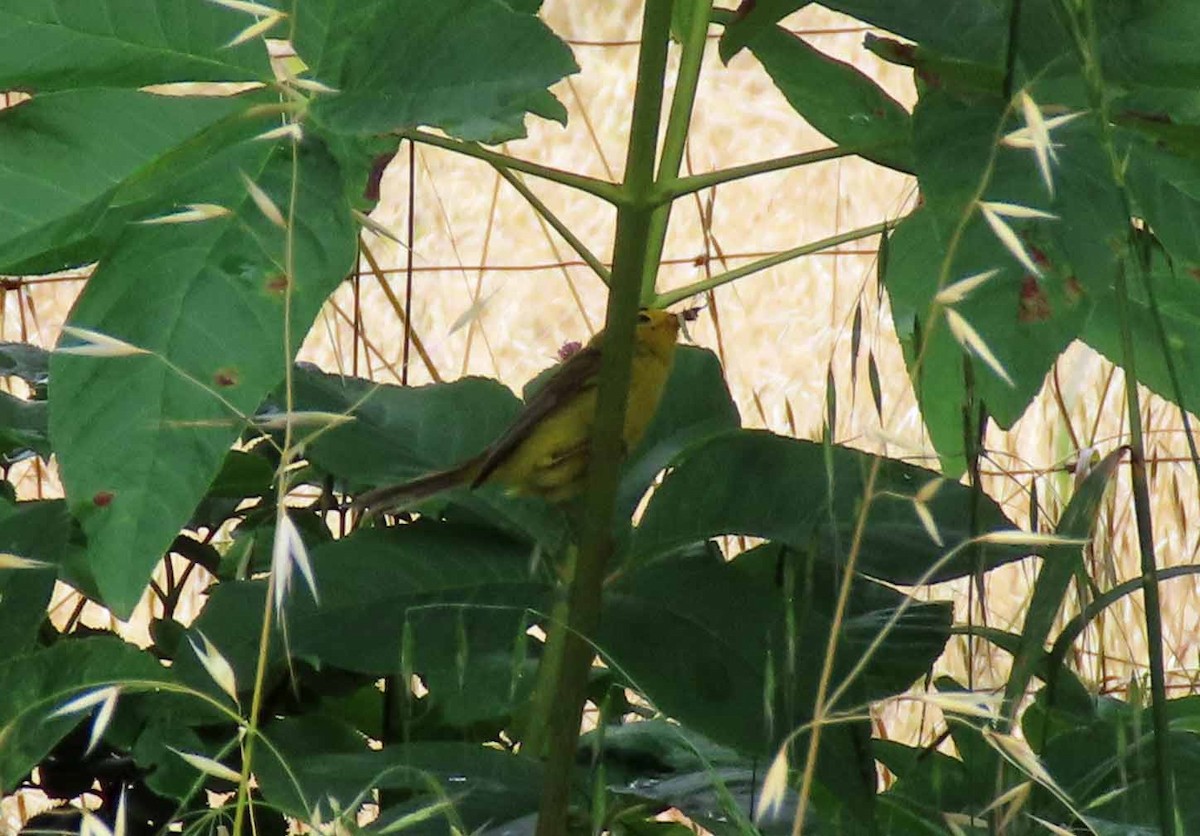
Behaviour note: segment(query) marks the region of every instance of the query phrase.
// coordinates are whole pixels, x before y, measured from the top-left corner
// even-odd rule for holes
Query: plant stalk
[[[510,184],[531,206],[537,214],[551,226],[606,285],[611,285],[611,274],[609,270],[554,212],[530,189],[514,171],[499,165],[494,167],[498,174]]]
[[[608,561],[613,548],[611,522],[623,450],[622,428],[627,404],[641,276],[649,245],[649,225],[654,206],[650,202],[661,113],[672,5],[671,0],[646,0],[625,176],[618,208],[612,282],[608,300],[605,347],[599,375],[596,413],[591,435],[588,480],[582,503],[579,556],[568,594],[568,610],[557,696],[547,720],[548,754],[536,832],[536,836],[560,836],[567,831],[575,759],[589,673],[595,651],[589,641],[599,623],[603,582]]]
[[[893,228],[899,221],[886,221],[838,234],[757,260],[738,268],[681,287],[660,295],[655,300],[658,306],[665,307],[687,298],[704,292],[752,274],[837,245],[879,234]]]
[[[1130,471],[1142,573],[1141,578],[1143,595],[1152,701],[1151,710],[1159,808],[1159,824],[1165,836],[1175,836],[1175,795],[1170,742],[1170,722],[1167,710],[1167,698],[1163,652],[1163,634],[1158,571],[1154,541],[1140,409],[1125,269],[1123,265],[1118,268],[1114,287],[1122,350],[1126,401],[1130,427]]]
[[[660,182],[677,179],[686,148],[687,138],[706,46],[712,0],[680,0],[694,4],[688,30],[684,36],[681,60],[667,124],[656,180]],[[650,222],[648,251],[642,279],[642,302],[647,303],[653,300],[655,283],[664,247],[673,201],[664,199],[655,209]]]
[[[455,152],[482,160],[498,168],[522,172],[588,193],[615,205],[621,202],[623,193],[620,187],[604,180],[574,173],[516,158],[484,148],[476,143],[450,139],[416,129],[400,131],[399,136],[409,140]]]

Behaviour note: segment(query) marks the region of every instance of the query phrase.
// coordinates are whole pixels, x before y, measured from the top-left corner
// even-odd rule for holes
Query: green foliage
[[[529,832],[540,815],[544,832],[682,833],[655,815],[676,808],[715,834],[789,832],[797,815],[810,833],[944,833],[950,815],[968,832],[996,832],[995,798],[1032,780],[1026,812],[1064,828],[1170,833],[1200,828],[1196,801],[1165,791],[1195,783],[1200,709],[1193,698],[1167,703],[1158,670],[1147,707],[1091,696],[1061,660],[1089,617],[1133,588],[1110,590],[1056,637],[1062,604],[1086,586],[1078,541],[1089,537],[1121,450],[1080,480],[1055,529],[1064,540],[1031,548],[998,504],[958,476],[976,471],[980,420],[1008,427],[1020,418],[1067,345],[1082,339],[1173,403],[1194,406],[1200,206],[1197,14],[1190,3],[826,1],[824,5],[913,42],[869,36],[866,49],[915,72],[920,100],[911,114],[854,66],[831,58],[779,25],[805,2],[762,0],[731,13],[702,2],[649,0],[626,181],[610,185],[481,149],[525,134],[527,114],[564,122],[567,112],[549,88],[579,69],[569,48],[538,16],[538,0],[214,2],[0,0],[0,88],[35,94],[0,115],[0,272],[39,273],[96,262],[56,352],[0,344],[0,374],[27,384],[0,396],[0,465],[35,456],[56,460],[67,500],[18,502],[7,480],[0,501],[0,792],[33,785],[64,801],[93,790],[110,822],[123,798],[139,833],[166,830],[283,833],[289,818],[352,827],[364,802],[379,802],[376,832]],[[490,487],[450,490],[400,514],[368,521],[348,512],[344,500],[370,488],[449,467],[487,448],[521,411],[523,402],[497,381],[474,378],[420,387],[393,386],[294,365],[295,353],[322,307],[355,264],[359,212],[371,209],[379,165],[404,140],[432,143],[604,197],[618,207],[609,337],[632,323],[646,265],[661,248],[668,202],[700,188],[656,161],[681,159],[707,34],[693,24],[711,13],[724,61],[748,49],[794,109],[836,147],[917,176],[923,203],[890,229],[879,272],[940,472],[846,447],[744,429],[714,353],[680,346],[662,404],[638,448],[596,463],[586,501],[560,508]],[[954,755],[873,738],[869,710],[925,680],[956,631],[987,640],[1014,657],[1002,712],[973,712],[942,702]],[[950,603],[905,589],[985,573],[1035,552],[1043,559],[1021,633],[953,624]],[[158,605],[147,649],[46,616],[56,580],[126,618],[166,552],[179,557],[150,589]],[[214,577],[201,614],[187,627],[175,620],[179,595],[198,566]],[[666,130],[659,130],[670,36],[684,53]],[[166,96],[146,87],[177,82],[253,82],[252,89]],[[601,407],[628,375],[606,347]],[[776,258],[672,292],[698,294],[777,262]],[[785,753],[778,809],[753,810]],[[290,40],[298,58],[273,69],[263,36]],[[594,730],[577,737],[577,710],[576,691],[598,708]],[[712,175],[715,182],[802,163],[790,158]],[[620,413],[597,410],[595,437],[616,439]],[[963,699],[964,685],[943,678],[930,699]],[[1013,753],[1017,724],[1043,772]],[[605,663],[570,672],[578,646]],[[319,495],[305,507],[283,498],[304,485]],[[205,790],[236,796],[212,810]],[[1027,816],[1004,832],[1036,832]],[[879,764],[896,780],[881,790]]]

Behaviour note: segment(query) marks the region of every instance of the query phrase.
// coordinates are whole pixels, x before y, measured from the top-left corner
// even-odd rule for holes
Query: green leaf
[[[0,569],[0,658],[6,659],[32,649],[40,626],[45,618],[56,578],[56,567],[65,552],[71,523],[60,501],[10,503],[0,501],[0,552],[49,564],[46,568]]]
[[[475,744],[454,742],[418,742],[392,745],[380,751],[367,750],[366,742],[351,729],[323,718],[301,717],[271,724],[264,731],[274,745],[269,752],[264,746],[257,770],[265,798],[291,815],[308,817],[319,800],[328,815],[329,799],[336,799],[342,809],[370,798],[369,788],[390,789],[417,796],[417,804],[426,805],[448,795],[454,800],[453,812],[471,832],[489,822],[504,822],[537,809],[542,768],[535,760]],[[288,768],[284,768],[276,753],[282,756]]]
[[[83,639],[65,639],[46,649],[0,662],[0,736],[4,740],[0,750],[0,792],[8,793],[56,744],[87,716],[86,712],[49,718],[53,711],[89,690],[129,679],[170,681],[168,673],[151,655],[115,638],[98,637]]]
[[[1114,24],[1110,36],[1104,39],[1102,57],[1106,79],[1122,82],[1129,86],[1139,85],[1193,89],[1200,84],[1200,57],[1188,45],[1200,40],[1200,20],[1195,5],[1187,0],[1163,0],[1152,5],[1132,4],[1132,14],[1126,3],[1116,3],[1117,10],[1110,14]]]
[[[534,614],[506,607],[476,606],[471,604],[443,607],[422,605],[407,608],[405,628],[413,653],[403,666],[420,675],[428,691],[426,700],[437,713],[437,723],[456,728],[469,729],[478,725],[499,728],[507,725],[516,709],[527,700],[533,687],[536,664],[526,632],[530,624],[538,620]]]
[[[187,634],[202,648],[201,634],[213,643],[233,669],[239,693],[249,693],[253,687],[259,653],[259,643],[265,606],[266,581],[224,581],[214,586],[202,611]],[[201,664],[189,643],[184,642],[174,662],[174,671],[181,681],[225,703],[228,699]],[[281,636],[276,631],[272,634],[267,665],[269,682],[285,667],[286,658]]]
[[[783,737],[809,720],[823,666],[821,651],[828,643],[835,592],[832,572],[812,566],[812,588],[785,590],[774,580],[785,554],[775,545],[749,551],[728,564],[700,549],[646,562],[622,575],[606,591],[603,618],[597,643],[609,666],[651,701],[655,707],[684,726],[749,755],[772,756]],[[847,709],[907,688],[940,656],[948,635],[950,609],[942,605],[917,605],[888,625],[903,596],[867,582],[858,583],[848,617],[840,625],[833,684],[836,688],[885,628],[889,632],[837,708]],[[851,818],[867,813],[874,792],[873,763],[863,755],[870,730],[857,722],[827,726],[823,732],[817,777],[852,810]]]
[[[973,3],[933,4],[920,0],[822,0],[821,5],[856,18],[879,28],[953,56],[1002,65],[1009,27],[1009,10],[1007,6],[990,3]]]
[[[248,416],[283,376],[285,359],[296,349],[325,299],[343,278],[354,258],[356,235],[335,163],[317,146],[299,148],[293,233],[290,237],[264,217],[243,189],[235,214],[199,223],[132,228],[92,277],[72,313],[70,323],[120,339],[153,353],[112,359],[56,354],[52,362],[51,435],[73,514],[80,520],[88,537],[90,561],[108,607],[126,616],[137,602],[151,571],[217,474],[228,449],[244,428],[238,413]],[[293,166],[289,149],[281,149],[247,173],[286,213],[292,188]],[[284,342],[284,303],[290,298],[290,346]],[[290,263],[294,270],[290,295],[284,266]],[[284,253],[289,241],[294,250],[290,259]]]
[[[656,477],[681,451],[705,438],[740,427],[740,415],[729,391],[717,356],[711,350],[690,346],[680,346],[676,350],[672,368],[657,411],[639,445],[630,455],[621,480],[615,514],[615,525],[619,531],[627,529],[636,507]]]
[[[1002,427],[1011,426],[1041,388],[1047,372],[1062,351],[1081,332],[1091,311],[1093,295],[1085,292],[1054,240],[1039,240],[1045,273],[1040,279],[1023,272],[982,221],[974,221],[965,228],[949,267],[947,284],[992,271],[992,277],[951,308],[972,326],[1012,380],[1012,385],[998,377],[972,350],[969,355],[949,330],[945,314],[939,310],[937,320],[929,319],[939,287],[940,263],[947,258],[944,243],[928,210],[921,209],[906,218],[892,234],[885,280],[895,325],[922,410],[922,416],[948,477],[965,472],[963,452],[963,406],[967,401],[965,361],[969,356],[976,396],[982,398],[989,412]]]
[[[36,390],[44,389],[48,378],[49,354],[44,348],[26,343],[0,342],[0,376],[15,376],[23,380]]]
[[[1040,755],[1045,766],[1065,793],[1092,817],[1125,825],[1107,832],[1159,832],[1156,785],[1158,772],[1153,760],[1151,707],[1143,709],[1110,699],[1101,699],[1095,718],[1089,722],[1080,720],[1062,727],[1048,739]],[[1195,733],[1196,718],[1200,713],[1200,699],[1193,696],[1166,701],[1165,709],[1169,718],[1172,756],[1171,769],[1177,786],[1186,787],[1200,775],[1200,736]],[[1200,800],[1190,793],[1181,793],[1176,809],[1181,833],[1192,833],[1200,826]]]
[[[184,81],[273,81],[264,42],[256,38],[234,47],[226,46],[240,31],[256,22],[254,17],[210,2],[179,3],[175,0],[97,0],[51,3],[22,0],[0,0],[0,89],[36,92],[103,87],[133,87]]]
[[[870,468],[879,466],[858,562],[859,572],[898,584],[914,584],[937,564],[930,578],[934,582],[967,575],[977,569],[973,554],[966,551],[939,565],[943,557],[976,533],[1014,529],[999,507],[985,496],[976,509],[978,531],[970,531],[971,509],[978,502],[967,487],[947,480],[927,503],[944,545],[934,543],[916,513],[912,497],[929,482],[942,479],[936,472],[839,446],[831,447],[830,472],[826,472],[826,452],[822,445],[759,432],[737,431],[712,438],[687,451],[652,497],[631,544],[634,557],[642,559],[720,535],[735,534],[761,537],[805,549],[818,537],[823,546],[818,557],[836,563],[844,560],[864,497],[863,493]],[[985,546],[981,557],[986,568],[1022,557],[1024,550]]]
[[[1163,339],[1160,339],[1145,283],[1138,279],[1142,271],[1132,263],[1127,268],[1131,274],[1126,284],[1129,292],[1129,320],[1139,382],[1160,396],[1192,411],[1200,402],[1200,378],[1188,372],[1200,363],[1200,343],[1194,338],[1200,323],[1200,298],[1196,293],[1195,268],[1170,262],[1160,248],[1152,248],[1150,267],[1144,278],[1152,284],[1163,326]],[[1110,290],[1100,297],[1081,337],[1087,344],[1118,365],[1124,363],[1117,304],[1114,292]],[[1177,393],[1172,383],[1166,360],[1168,352],[1172,358],[1181,391]]]
[[[726,64],[739,52],[747,46],[761,33],[772,28],[784,18],[796,11],[810,4],[811,0],[759,0],[749,4],[743,4],[747,11],[740,8],[732,20],[727,24],[719,42],[718,50],[721,60]],[[691,4],[683,3],[675,6],[687,7]]]
[[[43,401],[27,401],[0,391],[0,455],[8,461],[13,461],[30,452],[34,453],[46,460],[50,458],[50,451],[47,424],[47,404]]]
[[[451,0],[432,5],[416,0],[369,0],[349,5],[332,0],[309,0],[298,7],[294,43],[315,77],[339,92],[317,99],[312,116],[336,131],[356,133],[379,133],[425,125],[437,127],[463,139],[496,141],[524,136],[522,115],[527,111],[547,113],[546,87],[579,70],[568,47],[535,17],[491,0]]]
[[[877,163],[903,171],[912,171],[910,140],[911,119],[903,107],[867,76],[851,65],[833,58],[815,49],[802,39],[778,27],[771,27],[749,41],[749,47],[793,108],[813,126],[836,144],[864,149],[861,154]]]
[[[1173,256],[1185,263],[1200,264],[1200,159],[1175,154],[1149,143],[1139,142],[1132,145],[1128,164],[1127,183],[1142,215],[1151,226],[1155,235]]]
[[[294,408],[346,415],[354,419],[324,432],[308,448],[308,458],[327,472],[339,477],[348,487],[376,486],[406,480],[455,465],[481,452],[502,433],[520,412],[521,403],[505,385],[486,378],[465,378],[451,383],[406,387],[325,373],[308,366],[299,366],[294,377]]]
[[[156,96],[132,90],[102,89],[89,91],[46,94],[0,111],[0,192],[6,196],[0,211],[0,268],[9,273],[30,272],[27,262],[49,251],[66,251],[62,255],[37,269],[51,270],[95,259],[99,249],[89,237],[115,235],[105,224],[119,226],[134,217],[130,209],[116,219],[104,217],[122,185],[148,175],[176,149],[245,107],[240,98],[187,98]]]
[[[871,744],[872,753],[880,763],[895,775],[897,780],[887,791],[887,795],[895,796],[930,810],[953,812],[963,812],[971,809],[972,798],[967,783],[966,771],[962,762],[956,758],[926,746],[911,747],[892,740],[874,739]]]
[[[344,669],[375,674],[393,673],[400,669],[405,627],[436,630],[437,622],[424,620],[421,610],[464,611],[464,629],[472,623],[472,609],[497,614],[487,623],[500,634],[491,636],[510,649],[531,611],[546,609],[550,580],[530,574],[530,546],[507,538],[494,530],[422,522],[388,529],[369,529],[313,549],[311,557],[321,599],[319,604],[300,594],[287,605],[288,634],[293,652]],[[426,659],[444,666],[445,660]]]

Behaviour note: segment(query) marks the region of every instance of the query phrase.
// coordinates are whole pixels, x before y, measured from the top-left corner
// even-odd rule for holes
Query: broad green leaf
[[[424,805],[449,795],[454,801],[453,811],[471,832],[488,822],[504,822],[537,809],[542,767],[535,760],[475,744],[460,742],[416,742],[391,745],[380,751],[371,751],[355,731],[321,717],[290,718],[267,726],[264,731],[273,743],[272,752],[263,751],[257,772],[266,799],[293,816],[309,815],[319,800],[328,816],[330,799],[335,799],[343,809],[370,799],[369,788],[390,789],[415,794]],[[286,771],[274,752],[281,754],[288,765]],[[438,832],[445,832],[445,822],[438,821]]]
[[[530,573],[530,546],[510,540],[498,531],[424,522],[385,529],[364,529],[348,537],[312,548],[310,556],[321,600],[317,605],[305,592],[294,595],[286,605],[287,646],[294,657],[313,660],[327,666],[373,674],[395,673],[401,669],[405,631],[425,625],[427,630],[438,626],[424,611],[464,612],[464,630],[486,623],[497,629],[514,629],[523,619],[532,622],[531,610],[544,610],[550,582]],[[265,583],[255,581],[219,583],[195,625],[232,664],[240,688],[252,685],[263,611]],[[199,686],[206,677],[189,651],[179,660],[180,675]],[[272,639],[272,670],[282,663],[281,636]],[[432,667],[455,663],[426,656],[420,657]],[[472,622],[474,611],[486,612],[487,622]],[[489,646],[494,647],[497,636],[488,636]]]
[[[254,17],[210,2],[179,2],[175,0],[68,0],[59,3],[36,0],[0,0],[0,89],[35,92],[104,87],[134,87],[182,81],[273,81],[264,43],[257,38],[234,47],[226,46],[239,32],[256,21]]]
[[[729,391],[717,356],[709,350],[691,346],[680,346],[676,350],[672,369],[657,411],[638,447],[631,453],[620,484],[614,525],[622,531],[632,518],[636,507],[655,477],[683,450],[707,437],[740,427],[740,417]]]
[[[531,573],[530,545],[507,539],[497,531],[423,522],[390,529],[368,529],[314,549],[311,556],[321,598],[319,605],[303,594],[292,599],[287,610],[288,635],[293,652],[339,668],[375,674],[399,671],[405,627],[433,629],[436,623],[419,614],[423,610],[464,611],[464,630],[470,623],[472,609],[499,613],[490,625],[505,635],[496,637],[511,647],[531,611],[546,610],[550,579]]]
[[[772,28],[784,18],[809,4],[812,0],[758,0],[758,3],[744,4],[745,10],[740,7],[737,14],[725,27],[719,43],[719,56],[724,63],[728,64],[732,57],[742,50],[760,34]],[[678,7],[691,5],[684,3],[675,5]]]
[[[265,606],[266,581],[225,581],[217,584],[208,595],[206,604],[187,635],[202,647],[201,634],[210,640],[232,667],[239,689],[247,693],[253,686],[259,652],[259,643]],[[181,642],[181,650],[174,661],[174,670],[177,676],[191,687],[209,693],[216,699],[225,702],[227,698],[194,654],[190,642]],[[281,637],[276,631],[272,634],[267,667],[270,682],[284,669],[286,660]]]
[[[229,447],[244,428],[243,419],[283,377],[286,359],[298,346],[321,305],[347,272],[355,254],[355,232],[335,163],[318,147],[307,145],[298,150],[294,230],[290,236],[266,219],[244,189],[232,215],[200,223],[131,228],[91,279],[71,314],[71,324],[114,337],[154,353],[109,359],[56,354],[52,362],[51,435],[72,511],[88,535],[89,558],[106,604],[118,614],[128,614],[139,598],[150,572],[215,477]],[[290,151],[282,147],[246,174],[287,212],[293,169]],[[290,346],[284,341],[284,304],[290,298]],[[294,268],[290,295],[285,264]]]
[[[450,383],[413,387],[402,387],[324,373],[302,367],[295,376],[295,408],[349,415],[355,419],[322,433],[308,449],[309,459],[324,471],[333,474],[351,489],[397,483],[458,464],[481,452],[509,426],[519,413],[522,405],[503,384],[485,378],[467,378]],[[500,527],[516,535],[543,543],[553,552],[558,552],[567,534],[562,512],[538,499],[508,495],[503,487],[485,485],[475,490],[453,489],[421,502],[422,512]]]
[[[1009,9],[1001,5],[989,3],[932,4],[922,0],[822,0],[821,5],[856,18],[884,30],[920,43],[953,56],[1002,65],[1009,28]]]
[[[743,756],[729,748],[715,743],[693,730],[660,718],[609,725],[585,733],[581,738],[581,747],[599,746],[608,768],[610,782],[618,783],[626,778],[631,781],[648,772],[659,774],[700,772],[711,768],[749,765]]]
[[[0,749],[0,792],[9,793],[57,742],[88,716],[86,712],[50,718],[50,713],[90,690],[126,679],[170,681],[169,673],[149,654],[116,638],[100,637],[81,639],[65,639],[49,648],[0,662],[0,734],[4,742]]]
[[[821,445],[760,432],[736,431],[713,438],[687,450],[652,498],[630,546],[635,559],[643,559],[719,535],[737,534],[761,537],[805,549],[818,537],[821,558],[836,563],[844,560],[864,497],[863,493],[870,468],[879,467],[857,566],[861,573],[899,584],[913,584],[933,569],[930,579],[937,582],[971,573],[977,568],[970,550],[961,551],[947,562],[938,564],[945,555],[972,535],[1014,528],[996,504],[986,497],[979,499],[976,516],[978,531],[970,531],[971,509],[977,501],[967,486],[945,481],[927,503],[944,545],[935,544],[918,517],[913,500],[918,491],[941,476],[932,471],[838,446],[831,448],[831,472],[826,472],[826,451]],[[982,557],[985,568],[1020,558],[1025,552],[1017,548],[984,546]]]
[[[895,325],[922,410],[922,416],[948,476],[964,473],[963,442],[963,407],[968,397],[965,366],[969,357],[976,397],[981,399],[1000,426],[1011,426],[1039,390],[1052,363],[1082,330],[1092,307],[1092,294],[1086,293],[1054,241],[1046,239],[1038,251],[1045,267],[1041,278],[1023,272],[983,222],[975,219],[964,229],[956,254],[946,271],[947,283],[994,270],[994,275],[951,308],[971,325],[1003,367],[1014,384],[1001,380],[974,351],[969,351],[950,333],[945,312],[933,303],[939,289],[940,264],[947,258],[944,242],[927,210],[919,210],[904,220],[891,236],[885,280]]]
[[[821,653],[812,649],[826,647],[835,595],[823,589],[795,590],[795,611],[787,615],[786,594],[775,581],[781,550],[772,546],[746,553],[728,564],[700,550],[662,558],[629,570],[607,588],[598,645],[608,665],[668,716],[715,741],[746,753],[771,757],[783,736],[810,719],[822,667]],[[938,604],[914,607],[891,627],[878,653],[838,707],[843,709],[907,688],[940,655],[948,634],[950,610]],[[846,803],[871,806],[873,766],[860,757],[864,727],[851,723],[828,726],[823,733],[817,778]],[[835,687],[879,635],[902,596],[863,581],[847,619],[840,625],[838,654],[833,683]],[[834,577],[828,570],[814,569],[817,585],[825,587]]]
[[[12,504],[0,500],[0,553],[47,563],[46,568],[0,569],[0,638],[0,659],[6,659],[32,649],[40,626],[46,617],[46,612],[55,584],[57,565],[65,552],[70,531],[70,521],[61,502],[27,502]]]
[[[527,110],[547,114],[546,88],[578,70],[569,48],[537,18],[492,0],[449,0],[432,5],[417,0],[371,1],[349,4],[328,0],[309,0],[298,6],[294,42],[298,53],[310,66],[313,76],[339,92],[320,98],[313,107],[313,117],[335,130],[350,133],[378,133],[428,125],[468,140],[498,141],[524,136],[522,116]]]
[[[454,465],[481,452],[504,431],[520,412],[521,404],[508,388],[491,379],[467,378],[450,383],[405,387],[321,372],[311,367],[299,366],[294,377],[294,409],[346,414],[354,420],[325,431],[308,447],[307,456],[322,469],[342,479],[349,487],[376,486],[406,480]]]
[[[1141,269],[1131,261],[1126,283],[1129,293],[1129,317],[1138,381],[1160,396],[1193,411],[1200,405],[1200,380],[1191,372],[1200,362],[1200,343],[1194,338],[1200,323],[1200,298],[1196,295],[1194,269],[1185,264],[1171,263],[1159,248],[1151,250],[1150,271],[1143,277]],[[1116,364],[1124,363],[1116,298],[1111,290],[1099,298],[1082,336],[1086,343]],[[1151,281],[1162,322],[1165,341],[1160,337],[1144,282]],[[1173,362],[1180,389],[1178,395],[1172,382],[1166,359],[1168,353]]]
[[[896,781],[887,791],[886,795],[895,796],[930,810],[959,812],[971,809],[971,794],[967,785],[966,770],[961,760],[926,746],[907,746],[897,741],[875,738],[871,743],[872,754],[885,767],[896,776]]]
[[[418,673],[428,691],[425,701],[437,714],[437,724],[469,730],[479,724],[491,725],[497,728],[507,725],[518,707],[524,704],[533,688],[536,663],[526,631],[531,624],[541,620],[535,615],[505,606],[473,605],[442,606],[426,605],[407,607],[405,629],[412,657],[404,660],[404,667]],[[548,590],[540,598],[549,601]]]
[[[1157,774],[1153,757],[1151,708],[1144,709],[1104,698],[1099,704],[1096,718],[1089,722],[1078,722],[1048,739],[1040,756],[1049,772],[1066,793],[1091,816],[1125,826],[1108,832],[1159,832],[1156,788]],[[1193,696],[1167,701],[1165,708],[1170,721],[1173,780],[1179,788],[1188,787],[1200,774],[1200,736],[1193,731],[1196,716],[1200,713],[1200,699]],[[1183,790],[1179,795],[1176,809],[1181,833],[1191,833],[1200,827],[1200,799]]]
[[[38,269],[54,269],[91,260],[99,253],[93,238],[114,235],[102,224],[121,224],[133,218],[127,215],[115,220],[104,216],[122,184],[149,175],[179,147],[246,107],[239,98],[185,98],[156,96],[132,90],[104,89],[46,94],[0,111],[0,192],[6,196],[0,211],[0,270],[21,272],[24,265],[49,250],[66,250],[63,256]]]
[[[910,140],[911,119],[903,107],[867,76],[851,65],[833,58],[815,49],[802,39],[778,27],[770,27],[751,39],[748,45],[793,108],[815,128],[838,145],[863,148],[862,155],[877,163],[905,171],[912,171]]]
[[[1106,77],[1129,86],[1138,85],[1195,89],[1200,82],[1200,56],[1188,46],[1200,40],[1200,15],[1191,0],[1164,0],[1151,5],[1116,3],[1117,12],[1102,16],[1113,18],[1108,37],[1103,40],[1102,58]]]
[[[1128,164],[1127,183],[1142,215],[1169,252],[1182,263],[1195,265],[1200,264],[1200,159],[1179,155],[1147,142],[1138,142],[1131,146]]]
[[[49,353],[44,348],[26,343],[0,342],[0,376],[15,376],[23,380],[36,390],[44,389],[48,378]]]
[[[18,459],[24,454],[33,453],[45,459],[49,459],[50,453],[47,424],[47,404],[40,400],[28,401],[11,395],[6,392],[0,392],[0,452],[9,462]]]

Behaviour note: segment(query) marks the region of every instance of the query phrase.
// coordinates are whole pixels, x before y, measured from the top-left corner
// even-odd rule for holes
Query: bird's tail
[[[475,458],[443,471],[438,471],[400,484],[373,489],[358,496],[351,505],[352,509],[371,517],[415,503],[447,490],[471,483],[479,469],[481,459]]]

